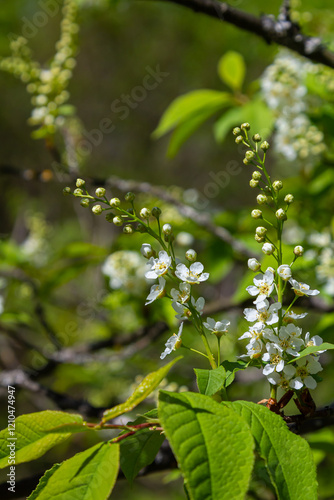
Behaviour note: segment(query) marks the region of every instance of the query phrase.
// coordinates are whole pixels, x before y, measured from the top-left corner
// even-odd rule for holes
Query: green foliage
[[[197,379],[197,383],[200,393],[209,396],[211,396],[218,392],[225,384],[226,376],[226,372],[224,366],[220,366],[213,370],[198,369],[194,369]]]
[[[244,418],[248,424],[256,443],[257,450],[260,455],[265,461],[273,485],[280,500],[299,500],[301,497],[304,500],[314,500],[317,495],[317,490],[316,471],[311,451],[309,446],[303,438],[292,433],[287,427],[280,416],[271,412],[266,408],[247,401],[237,401],[232,403],[226,403],[231,408]]]
[[[59,464],[57,464],[42,477],[37,487],[28,498],[31,500],[45,500],[58,497],[64,500],[106,500],[109,496],[117,478],[119,462],[119,444],[100,443],[92,447]]]
[[[191,393],[176,394],[160,391],[159,402],[159,417],[184,476],[186,487],[191,500],[226,500],[232,498],[236,500],[243,500],[247,491],[254,459],[253,450],[254,443],[248,428],[244,423],[242,418],[235,418],[235,413],[230,408],[220,405],[207,396]]]
[[[318,346],[310,346],[305,349],[299,353],[298,359],[302,358],[311,354],[318,353],[319,351],[330,350],[334,349],[334,344],[328,343],[326,342]],[[293,362],[293,360],[289,362]]]
[[[218,73],[223,82],[227,85],[234,91],[240,91],[242,87],[244,80],[246,72],[246,67],[245,62],[243,57],[240,53],[233,51],[229,51],[218,61]],[[237,123],[241,120],[238,120],[234,123]]]
[[[130,411],[134,408],[148,396],[160,383],[167,374],[174,364],[182,358],[182,356],[178,357],[163,367],[158,370],[147,375],[144,379],[138,386],[130,397],[123,403],[105,411],[103,415],[103,420],[104,422],[111,419],[116,417],[122,414]]]
[[[15,463],[17,464],[37,459],[44,454],[51,448],[65,440],[74,433],[86,430],[82,416],[68,414],[63,412],[46,410],[41,412],[22,415],[16,418],[14,432],[9,428],[5,429],[0,432],[0,469],[9,466],[8,460],[10,452],[8,437],[13,436],[16,438],[15,443]]]

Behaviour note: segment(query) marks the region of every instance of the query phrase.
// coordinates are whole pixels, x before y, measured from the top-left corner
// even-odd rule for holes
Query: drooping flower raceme
[[[209,273],[203,273],[204,268],[203,264],[199,262],[194,262],[196,263],[191,264],[190,268],[181,263],[176,266],[175,275],[181,280],[188,283],[193,284],[198,284],[201,282],[206,281],[209,277]]]
[[[169,338],[165,344],[165,348],[164,352],[160,355],[160,359],[163,359],[173,351],[180,347],[181,341],[181,336],[183,328],[183,322],[182,322],[179,327],[178,334],[174,334]]]

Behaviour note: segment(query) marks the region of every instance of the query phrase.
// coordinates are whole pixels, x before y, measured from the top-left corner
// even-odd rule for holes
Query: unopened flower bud
[[[248,122],[244,122],[246,123],[241,124],[241,129],[244,130],[248,130],[246,131],[250,130],[250,124]]]
[[[77,190],[76,188],[73,192],[74,196],[82,196],[83,194],[83,193],[82,189],[77,188]]]
[[[101,205],[96,205],[92,207],[92,212],[96,215],[100,215],[102,213],[102,209]]]
[[[235,141],[237,144],[241,144],[242,143],[244,139],[243,136],[240,135],[236,137]]]
[[[259,270],[260,270],[261,266],[260,262],[256,259],[255,258],[251,258],[249,259],[248,260],[248,268],[253,271],[255,272]]]
[[[95,193],[97,197],[102,197],[104,196],[106,192],[105,188],[101,187],[100,187],[96,189]]]
[[[195,262],[197,258],[197,254],[195,250],[191,249],[188,249],[185,254],[186,259],[190,262]]]
[[[238,136],[240,134],[241,130],[239,127],[235,127],[233,130],[233,135]]]
[[[267,242],[263,244],[262,249],[263,253],[265,253],[267,255],[272,255],[274,252],[275,248],[273,244]]]
[[[153,256],[154,256],[155,253],[150,244],[144,243],[141,247],[141,252],[144,257],[148,259]]]
[[[128,192],[127,194],[126,192],[125,198],[124,196],[125,201],[130,202],[134,200],[135,198],[135,194],[132,192]]]
[[[271,267],[269,267],[268,266],[267,271],[270,271],[274,276],[275,274],[275,269]]]
[[[112,198],[109,202],[110,206],[113,208],[119,207],[121,203],[120,199],[118,198]]]
[[[121,217],[119,216],[115,216],[113,219],[113,221],[114,225],[118,226],[122,226],[123,225],[123,221]]]
[[[261,243],[265,241],[265,237],[264,236],[260,236],[256,234],[255,235],[254,237],[255,239],[258,243]]]
[[[153,207],[152,212],[152,216],[158,219],[160,217],[161,213],[161,209],[158,207]]]
[[[293,251],[294,254],[299,257],[300,256],[302,256],[304,252],[304,248],[302,246],[299,245],[295,246],[295,247]]]
[[[290,266],[286,265],[280,265],[277,270],[278,274],[284,281],[288,281],[292,276],[292,272]]]
[[[246,150],[245,156],[248,160],[252,160],[255,156],[255,153],[253,151],[249,150],[247,152]]]
[[[256,170],[256,172],[255,170],[252,174],[252,178],[255,180],[259,180],[263,177],[262,176],[261,172],[260,172]]]
[[[282,181],[278,180],[277,180],[273,182],[273,188],[275,192],[276,190],[276,192],[282,189],[283,188],[283,184]]]
[[[79,188],[84,187],[85,185],[85,180],[78,178],[76,181],[76,187]]]
[[[63,194],[66,195],[71,194],[71,188],[69,187],[65,187],[63,190]]]
[[[290,204],[294,202],[294,196],[291,194],[287,194],[284,199],[284,201],[288,204]]]
[[[86,198],[83,198],[80,202],[81,206],[85,207],[89,207],[89,204],[90,200]]]
[[[137,230],[138,231],[142,233],[145,233],[147,230],[145,226],[143,224],[139,223],[136,228]]]
[[[256,199],[258,204],[263,205],[261,204],[265,204],[268,200],[267,196],[263,194],[259,194]]]
[[[251,217],[255,219],[261,219],[262,217],[262,211],[258,209],[253,209],[251,213]]]
[[[278,220],[283,220],[284,222],[287,218],[285,211],[281,208],[276,211],[275,215]]]
[[[245,165],[249,165],[251,163],[250,160],[249,161],[246,157],[243,159],[243,162]]]
[[[257,180],[251,179],[249,182],[250,187],[254,188],[258,187],[259,183],[259,181]]]
[[[125,225],[123,229],[123,233],[128,234],[132,234],[133,232],[133,228],[130,224],[126,224],[128,225]]]
[[[169,224],[164,224],[162,228],[162,231],[164,235],[170,235],[172,232],[172,226]]]
[[[262,226],[258,226],[260,227],[257,227],[255,231],[258,236],[265,236],[265,235],[267,232],[267,228]]]
[[[262,140],[260,135],[258,134],[254,134],[252,138],[254,142],[261,142],[261,140]]]
[[[113,221],[114,214],[110,212],[108,212],[107,214],[106,212],[105,218],[107,222],[112,223]]]
[[[145,207],[141,209],[139,213],[141,215],[139,216],[143,218],[144,219],[148,219],[150,217],[151,213],[151,211],[147,208]]]
[[[270,147],[269,143],[266,141],[262,142],[262,143],[260,147],[263,151],[267,151]]]

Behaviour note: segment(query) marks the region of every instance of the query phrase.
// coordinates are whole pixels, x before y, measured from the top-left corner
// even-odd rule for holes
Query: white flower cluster
[[[326,148],[323,142],[323,133],[315,126],[311,122],[307,114],[310,99],[304,82],[307,74],[317,68],[310,63],[303,60],[286,52],[280,52],[271,66],[267,68],[262,76],[261,85],[264,97],[269,107],[274,110],[276,117],[276,130],[275,147],[287,160],[296,162],[296,160],[311,165],[316,163]]]
[[[122,288],[131,293],[141,293],[146,285],[145,276],[145,268],[142,263],[140,255],[134,251],[116,251],[107,258],[102,267],[103,274],[108,277],[110,281],[109,284],[112,289],[118,289]]]
[[[253,281],[254,285],[248,286],[247,290],[254,299],[255,308],[245,308],[244,313],[245,319],[253,325],[239,339],[248,339],[247,354],[242,356],[262,360],[263,373],[271,384],[276,385],[285,390],[293,389],[298,390],[305,386],[309,389],[314,389],[317,383],[313,375],[322,370],[319,360],[319,355],[322,351],[302,357],[298,360],[301,351],[307,347],[321,345],[323,341],[318,335],[311,337],[308,332],[302,339],[302,329],[293,324],[295,320],[303,318],[306,314],[297,315],[291,311],[282,311],[282,304],[278,302],[269,303],[269,299],[272,295],[276,287],[275,278],[275,271],[269,267],[264,274],[258,274]],[[309,285],[293,280],[290,266],[280,265],[277,271],[278,276],[285,282],[289,282],[296,296],[313,296],[318,294],[319,290],[311,290]]]
[[[72,71],[76,64],[74,57],[76,49],[74,39],[79,29],[75,21],[77,10],[77,3],[73,0],[64,0],[63,17],[61,24],[61,36],[56,46],[57,51],[48,68],[42,68],[39,63],[33,60],[30,50],[27,45],[27,39],[21,36],[11,42],[12,56],[0,60],[0,69],[13,74],[21,79],[27,86],[27,91],[32,94],[31,101],[33,108],[29,123],[35,125],[46,127],[49,133],[54,133],[57,126],[62,126],[67,115],[71,113],[72,106],[63,106],[69,98],[69,93],[66,89],[72,76]]]

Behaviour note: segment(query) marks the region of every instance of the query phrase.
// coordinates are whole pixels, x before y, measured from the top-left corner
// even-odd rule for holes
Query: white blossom
[[[278,274],[284,281],[288,281],[292,276],[292,272],[290,266],[286,265],[280,265],[277,270]]]
[[[171,304],[176,313],[177,312],[176,318],[179,319],[188,319],[191,315],[192,314],[188,306],[175,301]],[[202,314],[204,307],[205,303],[205,299],[203,297],[199,297],[196,301],[192,296],[191,299],[191,303],[192,305],[196,310],[199,314]]]
[[[181,336],[183,328],[183,322],[182,322],[179,327],[178,334],[174,334],[169,338],[165,344],[165,349],[163,353],[161,354],[160,359],[163,359],[173,351],[177,349],[180,346],[181,342]]]
[[[175,274],[179,279],[185,282],[192,284],[198,284],[208,279],[209,277],[209,273],[203,273],[204,268],[203,264],[199,262],[196,262],[191,265],[189,269],[185,265],[181,263],[177,265],[176,269]]]
[[[259,358],[262,352],[264,344],[263,343],[261,339],[257,339],[257,340],[252,341],[246,346],[247,352],[248,353],[240,356],[239,355],[240,358],[249,357],[252,359],[256,359]]]
[[[259,340],[261,340],[263,327],[261,324],[258,323],[254,325],[250,327],[249,327],[248,331],[243,334],[238,340],[242,340],[247,338],[251,339],[250,343],[255,342]]]
[[[102,273],[108,277],[110,281],[109,282],[111,288],[116,289],[125,289],[130,292],[141,292],[146,285],[144,277],[145,270],[145,266],[139,254],[134,251],[117,251],[107,257],[102,267]]]
[[[290,380],[289,384],[292,389],[299,390],[305,385],[308,389],[315,389],[317,385],[316,380],[311,376],[317,373],[322,370],[322,367],[318,360],[315,356],[310,355],[296,360],[296,367],[290,364],[284,367],[284,373]]]
[[[164,278],[160,277],[159,280],[159,284],[152,285],[150,292],[146,299],[145,306],[150,304],[157,299],[162,297],[164,294],[164,292],[166,281]]]
[[[186,303],[189,299],[191,290],[191,285],[188,283],[181,283],[179,286],[179,290],[173,288],[170,293],[174,301],[178,302],[182,304]]]
[[[305,347],[319,346],[323,343],[323,339],[320,336],[316,335],[310,338],[310,334],[308,331],[305,335]],[[322,351],[318,351],[316,352],[320,354],[326,351],[324,350],[320,350]]]
[[[269,306],[269,302],[266,298],[264,301],[260,302],[256,305],[256,309],[248,308],[244,309],[244,315],[246,320],[250,322],[259,322],[263,325],[264,323],[268,325],[272,325],[278,322],[279,317],[278,316],[278,311],[281,307],[281,303],[277,302]]]
[[[217,322],[212,318],[208,317],[206,322],[203,322],[203,325],[210,331],[214,334],[219,335],[226,333],[228,330],[228,326],[230,325],[230,321],[226,320],[218,321]]]
[[[317,290],[311,290],[309,285],[305,284],[306,283],[299,282],[291,278],[289,281],[296,295],[301,296],[305,296],[303,295],[310,296],[314,296],[319,294],[320,292]]]
[[[155,279],[160,277],[167,273],[172,261],[171,257],[170,257],[166,251],[160,251],[158,258],[151,257],[146,265],[151,269],[144,274],[147,279]]]
[[[263,354],[262,360],[267,363],[263,369],[263,374],[266,376],[275,371],[280,372],[284,369],[284,361],[282,355],[283,351],[275,345],[269,342],[266,345],[267,353]]]
[[[257,299],[252,303],[257,304],[265,300],[269,296],[270,296],[274,288],[274,275],[271,270],[267,269],[264,274],[259,274],[254,277],[253,281],[254,285],[248,286],[246,289],[250,295],[254,297],[254,296],[258,295]]]
[[[304,313],[298,314],[295,313],[291,310],[287,312],[283,310],[283,319],[284,323],[288,323],[292,322],[296,320],[302,319],[306,317],[308,313]]]
[[[271,331],[269,329],[264,332],[263,336],[272,342],[274,346],[284,352],[293,356],[299,356],[298,352],[304,344],[304,341],[300,337],[301,333],[301,329],[291,324],[290,325],[281,327],[279,331],[278,335],[276,335]]]

